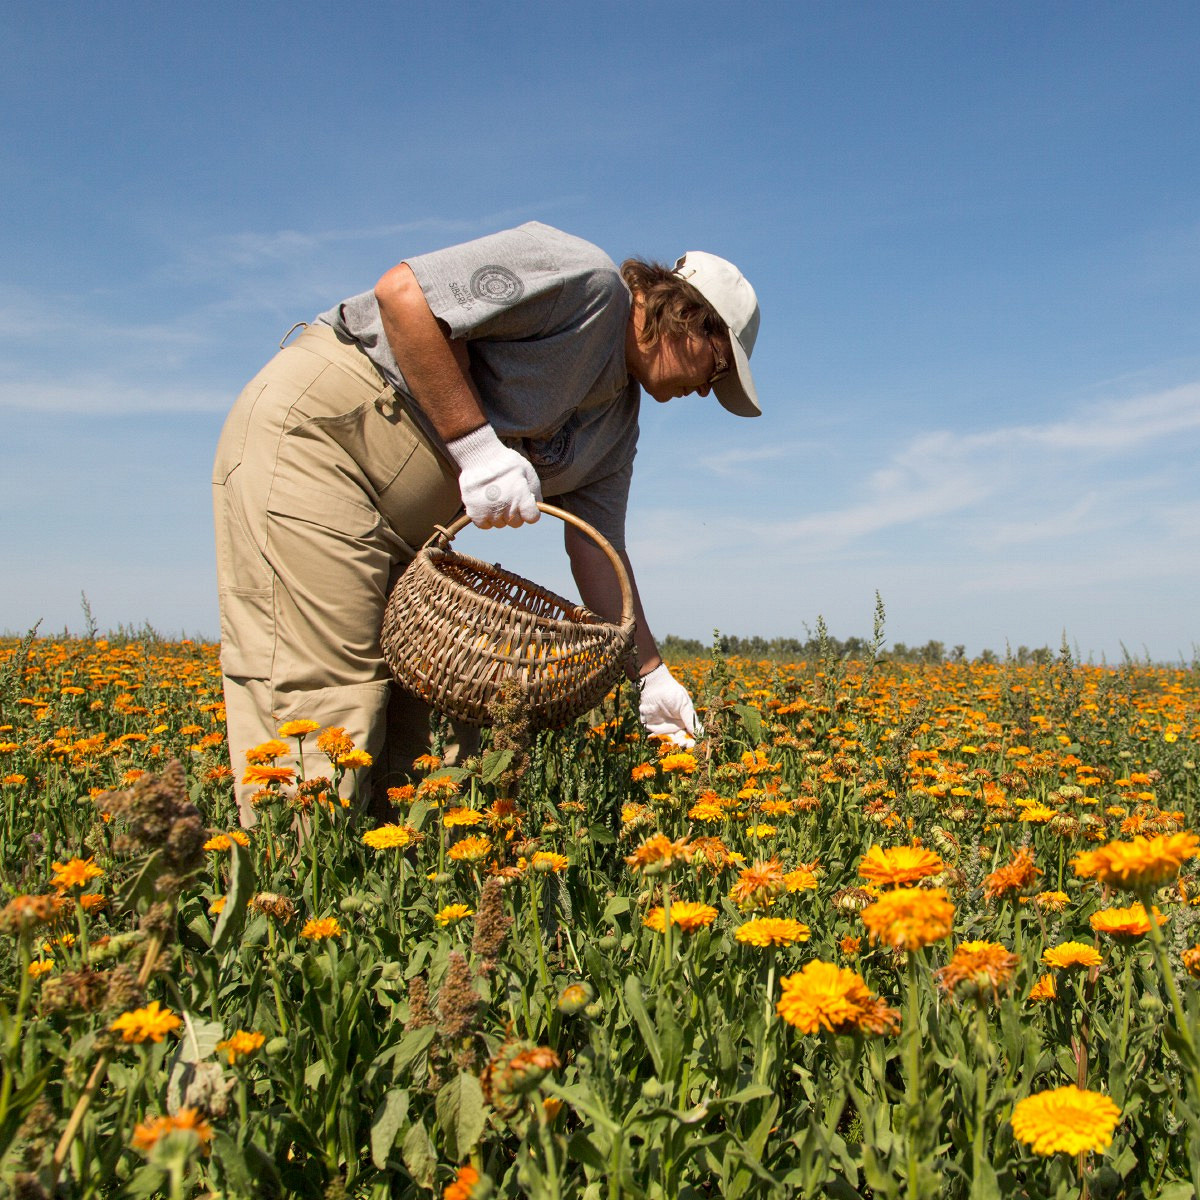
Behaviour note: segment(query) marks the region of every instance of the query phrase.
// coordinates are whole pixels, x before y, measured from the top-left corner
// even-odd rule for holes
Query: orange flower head
[[[94,858],[83,859],[73,858],[64,863],[52,862],[54,874],[51,882],[60,894],[72,888],[85,886],[91,879],[102,877],[105,872],[94,863]]]
[[[915,843],[913,845],[884,848],[877,845],[871,846],[859,865],[859,875],[879,887],[908,885],[941,873],[946,867],[939,855]]]
[[[995,997],[1001,988],[1009,983],[1019,962],[1019,957],[999,943],[984,941],[962,942],[956,947],[949,964],[935,972],[940,988],[950,994],[960,987],[979,996],[988,995]]]
[[[290,753],[290,748],[286,742],[277,739],[273,739],[245,750],[245,757],[248,765],[266,765],[272,762],[277,758]]]
[[[1145,935],[1150,930],[1150,918],[1141,902],[1137,902],[1128,907],[1104,909],[1092,914],[1089,920],[1092,928],[1096,932],[1122,940],[1132,941]],[[1165,924],[1168,919],[1156,906],[1152,906],[1153,915],[1158,925]]]
[[[691,846],[686,839],[671,840],[663,834],[659,833],[646,840],[625,860],[633,870],[652,875],[669,870],[676,864],[689,862],[692,854]]]
[[[1183,863],[1200,853],[1200,838],[1190,832],[1164,834],[1149,838],[1139,835],[1129,842],[1115,841],[1092,851],[1082,852],[1071,862],[1077,875],[1086,878],[1096,878],[1099,882],[1129,890],[1145,890],[1168,882],[1177,876]]]
[[[787,885],[782,865],[778,857],[774,856],[768,860],[759,860],[739,872],[739,877],[730,892],[730,898],[740,909],[751,911],[763,911],[785,892]]]
[[[121,1033],[124,1043],[141,1043],[148,1040],[157,1043],[162,1042],[165,1035],[175,1031],[183,1025],[182,1020],[168,1009],[162,1009],[157,1001],[152,1001],[145,1007],[129,1011],[122,1014],[111,1023],[110,1030]]]
[[[987,899],[1009,899],[1025,892],[1035,885],[1042,872],[1036,867],[1031,849],[1027,847],[1021,847],[1014,854],[1011,861],[985,877],[983,881],[984,894]]]
[[[864,980],[857,972],[818,960],[806,964],[801,972],[781,979],[781,995],[776,1007],[781,1018],[805,1034],[812,1034],[824,1029],[834,1033],[876,1033],[895,1032],[899,1023],[899,1012],[889,1008],[869,990]]]
[[[472,835],[463,838],[450,847],[447,851],[447,855],[452,861],[473,863],[484,859],[492,848],[491,840],[486,836]]]
[[[914,950],[949,936],[953,927],[955,907],[949,900],[946,889],[899,888],[882,894],[875,902],[864,909],[861,916],[870,933],[872,942],[882,942],[897,949]]]
[[[265,1035],[260,1032],[238,1030],[229,1038],[217,1043],[216,1050],[221,1053],[225,1054],[230,1065],[234,1065],[239,1059],[247,1057],[261,1048],[265,1042]]]
[[[203,1152],[207,1153],[213,1130],[198,1109],[190,1107],[182,1107],[173,1115],[152,1118],[135,1126],[131,1141],[133,1148],[148,1155],[161,1139],[170,1135],[179,1134],[189,1135]]]
[[[763,948],[771,946],[787,945],[807,941],[811,934],[810,927],[797,920],[786,918],[758,917],[744,923],[734,932],[736,940],[752,946]]]

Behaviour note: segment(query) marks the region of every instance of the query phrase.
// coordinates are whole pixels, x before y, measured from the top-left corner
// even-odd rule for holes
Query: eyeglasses
[[[715,360],[715,369],[704,386],[710,390],[730,373],[731,365],[724,357],[719,346],[715,341],[712,335],[706,335]]]

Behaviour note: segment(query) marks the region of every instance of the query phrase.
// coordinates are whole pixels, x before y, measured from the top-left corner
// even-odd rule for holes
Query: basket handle
[[[620,624],[623,629],[631,629],[635,623],[632,586],[625,565],[609,541],[585,520],[563,509],[538,501],[537,506],[542,513],[555,517],[576,528],[589,537],[607,557],[617,576],[621,594],[622,611]],[[450,540],[473,522],[463,513],[448,526],[435,526],[435,531],[426,544],[428,546],[437,543],[444,549],[448,548]]]

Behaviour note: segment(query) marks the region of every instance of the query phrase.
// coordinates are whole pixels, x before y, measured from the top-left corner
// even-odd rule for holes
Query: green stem
[[[976,1095],[975,1100],[975,1125],[973,1143],[972,1195],[984,1195],[981,1183],[982,1169],[988,1158],[986,1132],[988,1058],[989,1039],[985,1003],[981,995],[976,1001],[975,1020],[975,1047],[976,1057],[975,1080]]]
[[[1196,1046],[1167,955],[1164,940],[1153,910],[1152,889],[1142,889],[1141,900],[1149,919],[1149,932],[1157,965],[1171,1000],[1177,1028],[1189,1051],[1189,1064],[1193,1087],[1192,1101],[1200,1100],[1200,1060],[1197,1056]]]
[[[903,1052],[906,1077],[906,1093],[905,1097],[907,1174],[906,1189],[909,1200],[920,1200],[919,1180],[921,1155],[920,1120],[919,1116],[921,1073],[921,1031],[919,1023],[919,988],[917,972],[917,958],[921,951],[909,949],[907,953],[906,975],[907,983],[905,1000],[904,1031],[905,1043]]]

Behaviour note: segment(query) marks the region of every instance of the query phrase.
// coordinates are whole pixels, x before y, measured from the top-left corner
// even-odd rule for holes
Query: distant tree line
[[[811,635],[805,639],[786,637],[765,638],[758,635],[746,637],[721,633],[717,638],[721,655],[783,662],[816,661],[826,657],[842,660],[870,660],[872,644],[868,639],[853,636],[844,640],[825,634],[824,645],[819,637]],[[1022,644],[1015,652],[1008,648],[1002,657],[987,648],[972,660],[968,660],[964,645],[949,648],[941,641],[931,640],[922,646],[910,646],[900,641],[878,653],[879,660],[911,663],[936,664],[972,661],[986,663],[1010,661],[1022,666],[1044,664],[1054,661],[1055,652],[1045,646],[1034,650]],[[713,646],[696,639],[668,635],[658,643],[663,658],[673,661],[709,657]]]

